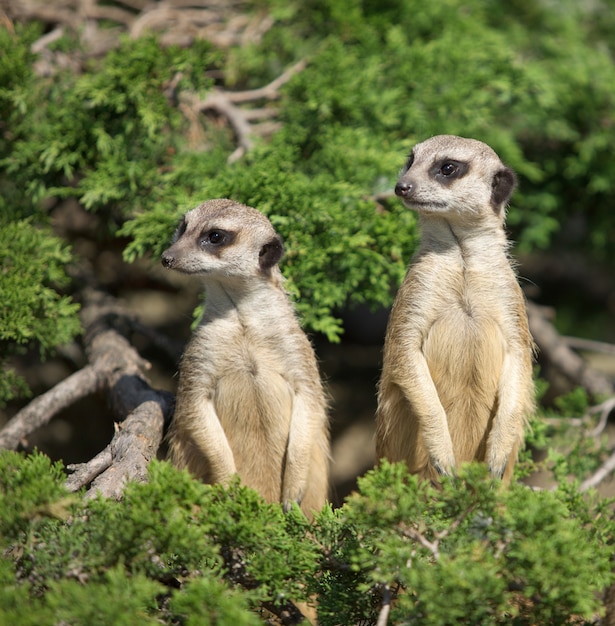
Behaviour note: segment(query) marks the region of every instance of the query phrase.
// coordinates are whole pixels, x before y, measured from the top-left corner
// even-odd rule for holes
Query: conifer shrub
[[[487,141],[519,173],[521,182],[507,221],[519,246],[527,250],[556,244],[583,251],[608,263],[614,256],[610,201],[615,173],[607,151],[612,144],[615,76],[611,55],[613,22],[602,15],[610,0],[590,6],[531,6],[523,0],[503,5],[494,0],[452,1],[428,7],[413,0],[390,0],[385,3],[321,0],[289,4],[265,0],[246,5],[246,11],[269,11],[276,21],[260,41],[219,51],[203,40],[187,48],[161,46],[155,35],[122,40],[115,50],[87,62],[80,73],[61,68],[53,75],[37,75],[31,45],[42,33],[39,23],[15,24],[15,33],[0,30],[0,227],[6,260],[30,254],[34,280],[49,288],[15,294],[16,280],[0,275],[3,300],[17,300],[9,312],[8,329],[20,327],[20,336],[2,329],[3,355],[20,348],[57,346],[79,332],[75,308],[65,299],[71,289],[62,270],[70,256],[50,232],[47,207],[69,197],[100,216],[104,237],[129,237],[125,260],[158,253],[166,246],[179,215],[208,198],[229,196],[266,212],[287,242],[288,253],[283,268],[305,327],[336,341],[343,332],[338,311],[359,301],[374,306],[389,305],[417,241],[415,216],[381,193],[391,190],[411,145],[432,134],[454,133]],[[185,93],[204,99],[213,87],[212,70],[222,77],[216,87],[237,90],[261,86],[301,58],[309,64],[283,87],[276,105],[282,128],[269,139],[255,139],[256,148],[234,164],[226,161],[236,145],[233,131],[202,115],[200,140],[180,108]],[[26,388],[6,364],[0,400],[23,394]],[[79,41],[69,33],[52,45],[70,53]],[[28,253],[31,228],[49,243]],[[580,230],[561,229],[569,220],[584,224]],[[44,317],[59,319],[54,330],[45,329]],[[48,277],[35,269],[54,268]]]
[[[284,515],[280,505],[267,504],[254,492],[236,482],[228,488],[204,485],[163,462],[152,462],[148,484],[129,483],[121,501],[99,498],[85,501],[62,490],[62,468],[38,452],[28,457],[7,451],[0,455],[0,493],[3,515],[0,527],[0,573],[3,583],[0,595],[0,615],[28,625],[33,615],[41,623],[91,624],[161,623],[172,624],[230,623],[256,624],[290,601],[316,603],[320,624],[375,623],[382,608],[385,588],[393,595],[390,623],[416,623],[438,626],[453,624],[534,624],[589,623],[600,611],[600,593],[611,580],[610,566],[613,523],[601,503],[580,497],[576,489],[566,485],[555,491],[534,491],[518,483],[505,490],[487,476],[483,466],[469,466],[437,488],[408,474],[403,465],[383,463],[360,479],[358,490],[336,511],[327,506],[309,523],[298,508]]]

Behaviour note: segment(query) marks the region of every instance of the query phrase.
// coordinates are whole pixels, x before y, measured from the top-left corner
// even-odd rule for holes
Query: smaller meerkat
[[[447,135],[435,136],[415,146],[394,190],[406,206],[418,212],[422,239],[396,298],[387,327],[376,419],[376,454],[392,461],[405,461],[411,471],[429,479],[454,472],[461,462],[486,461],[492,476],[510,480],[528,417],[534,409],[534,389],[532,377],[533,342],[529,332],[524,297],[509,259],[504,227],[505,209],[517,182],[514,174],[489,146],[476,140]]]
[[[327,407],[313,348],[298,323],[278,266],[283,253],[283,243],[267,218],[255,209],[227,199],[207,201],[186,214],[179,224],[171,246],[162,254],[162,266],[199,277],[205,285],[205,310],[201,321],[186,349],[181,361],[176,408],[169,435],[169,455],[172,463],[208,483],[225,483],[237,473],[244,484],[255,489],[269,502],[282,502],[286,510],[295,501],[308,516],[326,503],[328,484],[329,442]]]

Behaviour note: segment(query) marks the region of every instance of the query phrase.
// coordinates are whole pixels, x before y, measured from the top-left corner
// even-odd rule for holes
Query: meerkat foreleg
[[[514,448],[519,445],[523,435],[523,428],[527,409],[519,398],[524,398],[525,378],[522,365],[523,361],[519,355],[510,353],[505,356],[498,391],[498,407],[487,442],[486,460],[491,474],[495,477],[503,478],[510,455]]]
[[[407,371],[403,377],[403,381],[397,381],[418,420],[420,431],[432,465],[439,474],[453,474],[456,464],[452,441],[448,426],[447,415],[438,395],[436,387],[430,373],[428,365],[424,356],[419,349],[407,355]]]
[[[293,502],[300,504],[306,491],[312,455],[311,450],[314,440],[313,418],[309,406],[301,394],[295,394],[293,401],[293,406],[286,455],[282,486],[282,499],[284,510],[288,511]]]
[[[184,405],[182,424],[184,429],[188,423],[190,439],[174,437],[171,452],[175,458],[183,456],[187,459],[187,463],[189,470],[193,464],[190,460],[193,454],[185,454],[177,448],[183,445],[190,445],[196,448],[199,454],[206,459],[210,474],[209,481],[226,483],[237,472],[233,453],[230,446],[211,399],[196,399],[190,411]],[[198,467],[202,466],[202,462],[197,461],[193,466]]]

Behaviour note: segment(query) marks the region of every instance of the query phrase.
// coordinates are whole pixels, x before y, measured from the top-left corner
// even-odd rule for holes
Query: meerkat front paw
[[[432,457],[430,462],[434,468],[440,476],[446,475],[447,476],[451,476],[455,475],[455,461],[454,457],[450,456],[448,457],[442,457],[436,458]]]
[[[300,507],[302,502],[303,496],[302,496],[297,499],[290,499],[284,498],[283,501],[283,509],[284,513],[288,513],[291,509],[293,505],[294,504],[295,504]]]
[[[493,451],[487,455],[487,461],[489,469],[490,474],[493,478],[498,479],[502,479],[506,470],[508,462],[508,456],[503,454],[498,454]]]

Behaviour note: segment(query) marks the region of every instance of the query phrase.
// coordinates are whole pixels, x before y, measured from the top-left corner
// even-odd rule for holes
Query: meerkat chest
[[[422,349],[435,378],[467,380],[468,384],[475,380],[478,371],[498,378],[507,349],[507,322],[510,297],[505,287],[509,282],[512,271],[508,265],[487,268],[483,266],[456,259],[455,263],[447,262],[431,271],[427,281],[423,275],[420,292],[430,305],[426,308],[425,333],[423,338]]]
[[[488,250],[463,251],[453,246],[446,254],[441,254],[422,260],[413,270],[415,282],[420,288],[422,298],[429,303],[426,309],[430,309],[435,317],[449,316],[468,328],[479,328],[483,324],[489,322],[501,323],[510,302],[511,283],[517,283],[505,253],[494,254]]]
[[[269,437],[276,433],[285,440],[293,403],[293,387],[289,375],[289,367],[284,358],[283,342],[277,342],[262,333],[252,332],[243,326],[221,322],[210,324],[200,329],[199,341],[203,349],[202,356],[206,361],[203,382],[213,400],[216,413],[231,440],[236,435],[242,442],[247,437]]]

